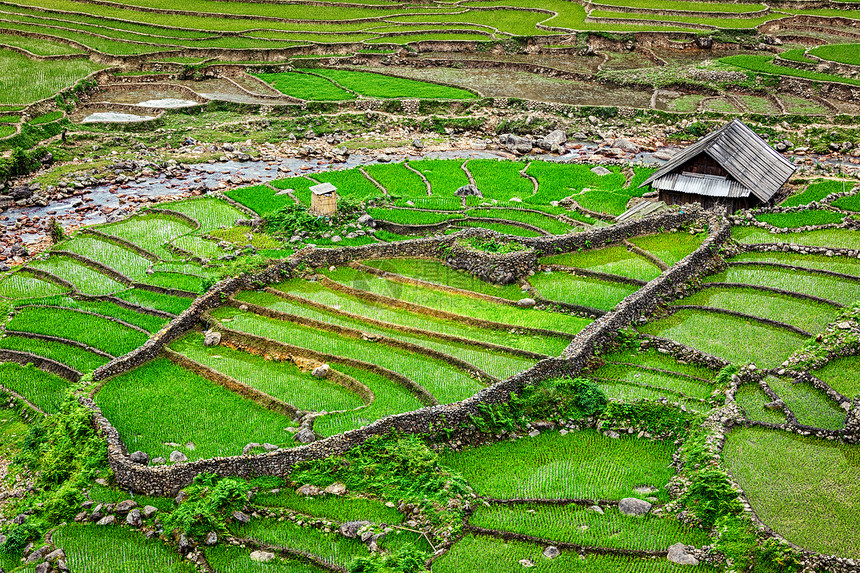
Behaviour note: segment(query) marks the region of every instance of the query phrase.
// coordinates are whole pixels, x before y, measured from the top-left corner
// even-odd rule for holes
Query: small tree
[[[52,243],[55,245],[61,242],[65,238],[65,234],[64,230],[62,226],[56,218],[57,217],[52,216],[49,220],[48,225],[49,232]]]

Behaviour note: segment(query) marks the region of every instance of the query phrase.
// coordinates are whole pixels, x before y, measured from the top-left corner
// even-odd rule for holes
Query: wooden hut
[[[653,189],[659,191],[659,199],[670,205],[697,202],[707,209],[721,204],[730,213],[768,203],[796,171],[795,166],[758,136],[754,131],[738,120],[733,121],[674,155],[670,160],[647,179],[640,187],[650,184]]]
[[[319,216],[328,216],[337,213],[337,190],[335,186],[330,183],[323,183],[309,188],[311,192],[311,201],[310,212]]]

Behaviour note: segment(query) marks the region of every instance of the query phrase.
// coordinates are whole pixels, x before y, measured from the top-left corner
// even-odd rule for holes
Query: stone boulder
[[[115,509],[116,513],[121,514],[125,514],[130,512],[130,511],[138,506],[137,502],[133,500],[125,500],[116,505]]]
[[[133,527],[140,527],[142,524],[142,518],[141,511],[136,508],[131,510],[126,517],[126,523]]]
[[[296,434],[294,438],[295,441],[304,444],[315,442],[317,438],[313,431],[307,427],[302,427]]]
[[[231,515],[234,520],[239,523],[246,524],[250,522],[251,517],[241,511],[233,511]]]
[[[534,307],[536,303],[535,299],[531,298],[525,298],[517,300],[517,306],[525,308],[529,308]]]
[[[480,191],[475,185],[471,184],[467,184],[459,188],[455,191],[455,195],[459,197],[475,196],[479,197],[483,197],[483,195]]]
[[[371,521],[352,521],[344,523],[340,526],[339,531],[342,535],[348,538],[357,538],[359,535],[359,531],[366,526],[371,525]]]
[[[623,515],[634,516],[643,516],[650,512],[652,504],[646,501],[636,498],[624,498],[619,503],[618,509]]]
[[[611,174],[610,170],[603,166],[596,166],[591,169],[592,170],[590,171],[599,176],[603,176]]]
[[[143,465],[147,465],[150,459],[148,454],[144,452],[140,451],[136,451],[130,454],[129,458],[131,462]]]
[[[170,453],[169,457],[169,461],[173,463],[179,463],[188,461],[187,456],[183,453],[177,450],[175,450]]]
[[[553,559],[561,554],[559,550],[556,546],[547,546],[543,551],[542,555],[548,559]]]
[[[671,562],[682,565],[690,565],[694,566],[699,565],[699,560],[691,554],[687,552],[687,546],[682,543],[677,543],[668,547],[668,552],[667,559]]]
[[[321,379],[325,379],[328,375],[331,367],[327,364],[323,364],[313,369],[311,373],[314,378]]]
[[[204,334],[204,346],[210,347],[219,345],[221,341],[221,333],[216,331],[208,330]]]
[[[268,563],[272,561],[276,558],[275,554],[271,552],[259,550],[255,550],[250,553],[250,560],[263,563]]]

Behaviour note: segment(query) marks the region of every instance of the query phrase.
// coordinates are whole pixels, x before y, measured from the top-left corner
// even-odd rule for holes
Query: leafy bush
[[[106,446],[93,427],[90,412],[71,396],[65,401],[58,413],[33,426],[24,440],[21,450],[13,460],[13,470],[27,471],[36,476],[33,485],[36,492],[14,503],[13,512],[31,511],[32,515],[22,524],[13,526],[7,530],[7,540],[0,548],[6,554],[17,554],[27,542],[35,540],[50,526],[65,521],[71,521],[85,497],[83,491],[93,479],[102,473],[107,464],[107,453]]]
[[[676,408],[665,404],[647,401],[632,403],[610,402],[600,418],[610,426],[618,426],[639,428],[655,435],[665,435],[681,437],[686,436],[690,421],[689,416]]]
[[[682,497],[683,503],[701,522],[704,527],[708,528],[713,527],[720,517],[738,515],[744,510],[739,498],[740,494],[732,485],[726,472],[720,469],[708,466],[694,472],[691,477],[691,482],[687,490]]]
[[[503,254],[528,250],[528,247],[519,243],[498,240],[494,238],[482,239],[476,237],[471,239],[461,240],[460,244],[466,247],[492,253]]]
[[[213,474],[202,474],[196,475],[191,485],[184,489],[187,497],[176,510],[164,519],[165,531],[172,532],[177,530],[192,537],[200,538],[210,531],[226,531],[225,520],[233,511],[241,509],[248,498],[250,486],[246,481],[236,478],[222,478]]]

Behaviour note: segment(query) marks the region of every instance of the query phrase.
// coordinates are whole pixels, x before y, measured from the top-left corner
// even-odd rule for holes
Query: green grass
[[[44,39],[8,34],[0,34],[0,43],[25,49],[30,52],[37,55],[52,55],[75,54],[82,54],[82,51],[69,45],[59,42]]]
[[[607,191],[587,191],[583,193],[575,196],[574,199],[583,207],[592,211],[601,212],[616,216],[621,215],[626,209],[627,204],[630,199],[629,195]]]
[[[262,491],[254,497],[253,504],[268,507],[286,508],[308,516],[318,517],[343,522],[366,520],[376,523],[397,524],[401,523],[404,518],[396,509],[387,507],[382,501],[363,498],[338,496],[330,494],[326,494],[319,496],[306,496],[297,494],[291,488],[283,488],[277,493]]]
[[[742,13],[759,11],[765,8],[764,4],[752,3],[725,3],[701,2],[677,0],[671,0],[660,4],[659,8],[665,10],[693,11],[702,12],[729,12]],[[600,4],[635,8],[654,9],[655,5],[647,0],[601,0]]]
[[[36,117],[27,122],[32,125],[36,125],[53,122],[63,117],[64,115],[62,111],[53,111]]]
[[[198,276],[175,272],[158,271],[146,276],[141,282],[145,284],[194,293],[202,293],[204,290],[204,278]]]
[[[339,335],[260,316],[230,308],[220,308],[213,312],[213,317],[226,322],[228,327],[305,348],[367,362],[398,372],[424,387],[442,403],[459,401],[476,393],[482,386],[464,372],[441,361],[382,344],[347,338]]]
[[[469,221],[464,221],[456,225],[459,227],[477,227],[492,230],[507,235],[511,235],[521,237],[536,237],[541,236],[541,233],[503,222],[493,223],[495,222]]]
[[[251,550],[232,545],[223,544],[212,547],[205,547],[204,552],[207,562],[214,568],[217,573],[323,573],[325,570],[298,559],[292,560],[278,558],[272,562],[266,564],[249,559]]]
[[[84,235],[75,237],[60,244],[59,249],[76,253],[85,256],[113,269],[132,279],[139,280],[146,276],[146,270],[152,265],[151,261],[126,248],[97,237]]]
[[[830,362],[822,368],[812,373],[821,380],[825,382],[833,389],[852,400],[860,395],[860,357],[856,356],[849,356],[847,357],[840,357]]]
[[[413,198],[427,198],[426,186],[420,176],[406,167],[404,163],[391,163],[389,164],[383,164],[369,165],[364,168],[366,172],[384,187],[385,187],[390,195]]]
[[[288,194],[277,195],[277,191],[266,185],[257,185],[248,187],[237,188],[226,192],[225,195],[253,210],[262,217],[275,213],[285,206],[294,204],[293,199]],[[306,189],[316,183],[303,177],[272,181],[273,186],[280,181],[286,185],[283,189],[299,187]]]
[[[672,375],[659,372],[655,372],[633,366],[608,363],[593,371],[590,376],[615,381],[623,381],[665,389],[675,393],[679,392],[691,397],[704,399],[710,397],[712,390],[712,386],[702,382],[681,376]]]
[[[214,259],[227,254],[216,242],[197,235],[185,235],[177,238],[172,241],[173,245],[185,251],[190,252],[192,256],[198,257],[202,259]]]
[[[706,237],[704,233],[694,235],[684,232],[669,232],[632,238],[629,240],[638,247],[651,253],[656,256],[666,264],[672,266],[696,250],[702,243]]]
[[[770,423],[775,424],[784,424],[787,419],[782,409],[768,409],[763,406],[772,401],[764,391],[756,384],[744,384],[739,387],[735,395],[735,399],[737,403],[744,411],[750,420]]]
[[[138,347],[148,339],[147,335],[112,321],[72,310],[49,308],[30,307],[20,310],[7,324],[7,329],[56,336],[81,342],[115,356],[123,355]]]
[[[475,208],[466,212],[466,215],[471,217],[492,218],[496,218],[507,221],[519,221],[542,229],[550,233],[560,235],[567,234],[573,231],[574,227],[567,223],[558,220],[548,215],[512,209],[493,209]]]
[[[647,515],[643,517],[624,516],[616,507],[606,507],[602,515],[582,506],[575,505],[555,506],[529,504],[515,505],[478,506],[470,520],[470,524],[483,528],[509,531],[559,542],[601,547],[636,550],[660,551],[677,542],[698,546],[708,543],[709,537],[705,531],[685,526],[672,517],[662,518]]]
[[[807,57],[805,48],[797,48],[795,49],[789,49],[784,51],[779,54],[779,57],[783,59],[805,63],[817,64],[817,61]]]
[[[836,248],[860,249],[860,232],[852,230],[838,229],[824,229],[820,230],[773,234],[763,229],[752,227],[733,227],[731,236],[742,243],[748,244],[761,243],[785,243],[809,246],[822,246]]]
[[[546,329],[573,334],[578,333],[590,320],[566,314],[532,309],[525,309],[507,305],[502,305],[461,295],[440,292],[429,289],[400,284],[346,267],[342,267],[332,271],[325,271],[326,275],[333,280],[357,289],[392,298],[464,316],[510,325]]]
[[[240,455],[244,446],[252,442],[289,446],[294,444],[292,436],[285,428],[295,425],[289,418],[266,409],[176,365],[164,358],[158,358],[133,370],[111,379],[96,395],[96,401],[103,413],[117,429],[129,451],[142,450],[154,457],[161,456],[167,458],[173,450],[181,450],[191,460],[221,456]],[[189,441],[195,445],[193,450],[185,446]]]
[[[806,205],[814,201],[820,201],[832,193],[839,193],[851,189],[853,184],[848,182],[833,180],[816,180],[811,183],[800,193],[792,195],[782,202],[779,206],[786,207],[790,207],[802,205]]]
[[[838,208],[846,210],[855,212],[860,211],[860,196],[856,195],[852,195],[848,196],[842,197],[832,202],[832,205]]]
[[[161,204],[157,207],[175,211],[185,214],[200,223],[199,233],[204,234],[219,228],[233,227],[238,219],[248,219],[247,215],[223,200],[211,197],[203,197],[168,203]]]
[[[611,310],[626,297],[636,292],[639,286],[617,283],[586,277],[580,277],[564,272],[548,272],[544,271],[536,274],[529,278],[529,282],[542,297],[549,300],[579,305],[601,310]]]
[[[23,301],[23,305],[28,303],[59,306],[93,312],[105,316],[119,319],[154,333],[166,325],[168,321],[165,319],[137,312],[108,301],[75,299],[65,296],[54,296],[31,301]]]
[[[61,528],[53,534],[54,545],[66,552],[66,564],[77,573],[102,573],[109,570],[113,573],[135,573],[146,570],[168,573],[191,573],[195,570],[192,564],[184,559],[167,545],[156,538],[149,539],[133,529],[122,527],[103,527],[92,524],[71,524]]]
[[[158,293],[140,289],[130,289],[116,295],[117,297],[137,305],[178,315],[187,309],[194,300],[190,298]]]
[[[437,210],[450,211],[458,211],[463,209],[461,198],[454,196],[440,196],[436,195],[430,196],[419,196],[403,197],[395,200],[394,205],[398,207],[409,207],[415,209]]]
[[[65,379],[50,373],[38,369],[31,365],[25,366],[15,363],[0,363],[0,386],[7,388],[20,394],[47,413],[51,414],[57,412],[71,384]]]
[[[484,446],[468,448],[458,452],[447,452],[442,455],[444,465],[457,471],[482,495],[498,498],[565,498],[620,499],[626,497],[645,497],[633,491],[633,487],[650,485],[660,490],[654,495],[662,500],[668,499],[664,488],[673,473],[669,466],[674,448],[672,443],[641,440],[631,436],[612,439],[592,430],[584,430],[563,436],[556,432],[545,432],[534,438],[525,438],[512,442],[500,442]]]
[[[459,100],[475,99],[477,97],[467,90],[420,81],[367,72],[318,68],[303,71],[321,75],[354,92],[367,97],[386,98],[454,99]]]
[[[823,392],[806,383],[794,383],[788,379],[771,376],[765,380],[771,388],[789,407],[794,413],[800,424],[833,430],[842,428],[845,422],[846,412],[841,408]]]
[[[721,58],[721,62],[743,69],[771,75],[797,77],[817,81],[824,81],[855,85],[860,85],[860,80],[836,75],[797,69],[773,64],[774,56],[762,55],[735,55]],[[756,23],[750,19],[751,24]]]
[[[731,266],[724,272],[706,277],[705,282],[724,282],[766,286],[804,294],[813,295],[845,305],[849,305],[860,299],[860,281],[850,281],[825,275],[815,274],[809,272],[760,266],[745,266]]]
[[[810,54],[826,60],[852,65],[860,65],[860,44],[855,43],[853,44],[829,44],[816,47],[809,51]]]
[[[386,221],[393,223],[408,225],[430,225],[446,221],[451,221],[460,219],[464,216],[460,213],[441,213],[429,211],[421,211],[406,209],[372,208],[367,211],[374,219]]]
[[[405,388],[378,374],[340,364],[336,369],[358,380],[374,391],[375,399],[369,407],[360,410],[331,414],[315,419],[314,430],[324,436],[330,436],[366,426],[376,420],[390,415],[412,411],[422,408],[423,404]]]
[[[664,559],[656,560],[622,556],[600,555],[587,555],[583,557],[575,552],[564,552],[559,556],[551,560],[542,557],[543,546],[519,541],[507,541],[468,534],[445,555],[433,564],[433,573],[461,573],[465,571],[485,571],[488,563],[492,563],[493,573],[519,573],[524,569],[519,560],[528,559],[534,563],[535,567],[528,570],[538,573],[700,573],[712,570],[704,566],[694,567],[674,564]]]
[[[709,380],[715,377],[717,372],[710,368],[692,363],[682,362],[667,354],[660,353],[652,349],[641,351],[637,349],[620,349],[601,356],[607,362],[619,362],[635,364],[669,371]]]
[[[64,88],[72,86],[91,73],[103,67],[86,59],[35,61],[23,54],[6,49],[0,49],[0,92],[2,96],[0,104],[27,104],[50,97]]]
[[[507,285],[498,285],[484,281],[465,271],[453,269],[437,259],[411,258],[396,258],[394,259],[374,259],[362,261],[365,265],[386,271],[429,282],[475,292],[512,300],[519,300],[525,296],[519,285],[515,284]]]
[[[673,304],[705,306],[729,310],[793,325],[812,334],[823,331],[829,322],[836,316],[838,309],[832,306],[812,301],[789,297],[775,293],[760,291],[754,288],[742,289],[723,289],[716,287],[704,289],[688,297],[678,300]]]
[[[703,413],[711,408],[696,400],[684,398],[674,392],[662,389],[658,390],[627,382],[597,381],[596,384],[609,400],[623,402],[634,402],[638,401],[661,402],[668,400],[674,403],[681,403],[688,412]]]
[[[514,197],[524,199],[532,194],[534,190],[530,180],[519,174],[526,166],[524,162],[490,159],[472,159],[465,165],[472,174],[478,188],[486,199],[495,199],[501,202],[508,202]]]
[[[48,296],[67,292],[68,289],[52,282],[39,279],[23,270],[8,274],[0,280],[0,296],[12,299],[16,299],[28,297]]]
[[[837,212],[821,210],[805,210],[805,211],[785,213],[769,213],[756,215],[756,220],[767,223],[776,227],[785,228],[796,228],[806,226],[821,225],[837,223],[841,223],[846,215]]]
[[[810,254],[775,252],[745,252],[733,257],[730,261],[744,261],[785,264],[805,268],[826,270],[860,277],[860,260],[848,257],[818,255]]]
[[[104,232],[127,240],[139,246],[165,260],[171,260],[175,258],[173,254],[166,250],[163,246],[168,242],[194,230],[193,226],[186,222],[168,215],[152,214],[145,213],[119,222],[106,225],[99,228]]]
[[[355,99],[356,95],[337,86],[327,79],[306,73],[292,72],[280,72],[276,73],[263,73],[255,74],[257,77],[270,84],[276,89],[289,96],[305,100],[324,101],[338,101]]]
[[[684,309],[669,316],[638,327],[641,332],[667,338],[688,345],[736,364],[754,363],[761,367],[776,367],[805,341],[804,337],[789,331],[765,325],[752,323],[730,316],[689,309]],[[755,341],[755,344],[738,344],[738,340]]]
[[[851,445],[760,428],[739,428],[729,432],[723,455],[726,465],[745,492],[752,506],[761,520],[789,541],[812,551],[852,558],[860,558],[860,549],[856,542],[860,529],[860,518],[855,510],[860,502],[860,446]]]
[[[13,335],[8,335],[0,338],[0,348],[27,352],[63,363],[82,373],[87,373],[108,362],[108,359],[85,350],[59,342],[27,338]]]
[[[172,349],[199,363],[209,367],[245,384],[292,405],[301,410],[324,411],[353,409],[362,405],[361,399],[354,392],[336,384],[312,377],[310,372],[302,372],[293,362],[269,360],[262,357],[226,347],[203,347],[203,336],[194,332],[171,344]]]
[[[75,285],[78,291],[84,294],[97,296],[113,294],[125,289],[125,285],[69,257],[53,255],[45,260],[34,260],[29,263],[30,267],[46,271]]]
[[[234,533],[238,536],[252,539],[277,546],[282,546],[314,554],[329,564],[346,568],[355,558],[368,556],[369,552],[365,544],[359,539],[349,539],[337,533],[326,533],[319,529],[313,528],[307,525],[303,527],[291,521],[279,521],[268,519],[256,519],[245,525],[234,528]]]
[[[330,183],[337,187],[339,197],[348,197],[357,200],[364,200],[381,196],[382,192],[357,169],[349,169],[351,170],[329,171],[313,174],[312,178],[321,183]]]
[[[279,290],[285,291],[339,310],[393,324],[458,336],[470,340],[475,340],[557,356],[567,346],[569,339],[520,334],[506,330],[492,330],[395,308],[379,304],[370,303],[351,295],[329,290],[315,282],[301,281],[289,281],[272,286]]]
[[[504,379],[525,370],[533,365],[535,360],[512,355],[501,351],[491,350],[454,342],[442,341],[426,336],[404,333],[393,328],[385,328],[367,325],[363,320],[343,317],[333,312],[325,312],[303,305],[292,302],[268,293],[244,292],[238,299],[257,304],[294,315],[349,328],[368,334],[384,336],[434,350],[464,361],[497,378]]]
[[[462,162],[458,160],[448,160],[426,159],[417,161],[409,161],[410,166],[421,173],[430,182],[433,195],[438,196],[453,197],[455,190],[470,183],[465,173],[461,168]]]
[[[630,250],[623,244],[598,249],[560,254],[542,258],[540,262],[545,265],[559,265],[584,269],[616,275],[628,278],[649,281],[659,276],[661,270],[650,261]]]

